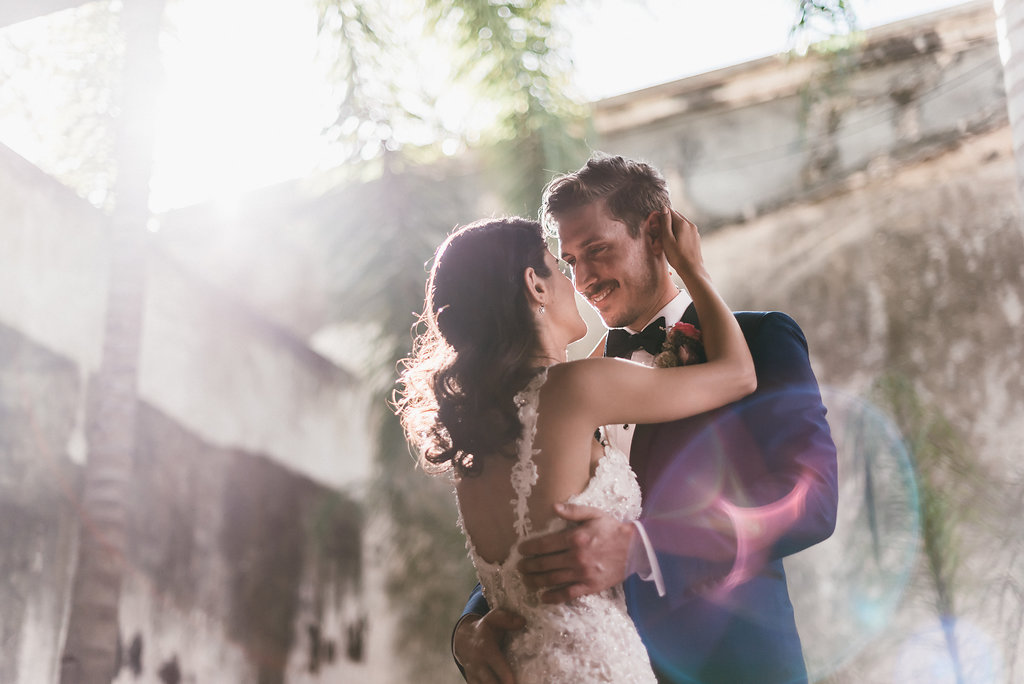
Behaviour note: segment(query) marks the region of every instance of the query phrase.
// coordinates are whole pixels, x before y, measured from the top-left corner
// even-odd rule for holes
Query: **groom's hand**
[[[453,635],[452,646],[453,653],[457,661],[462,666],[468,684],[515,684],[515,679],[511,669],[501,649],[502,642],[507,632],[522,629],[525,625],[524,619],[516,613],[502,609],[492,609],[485,616],[468,615],[459,622]]]
[[[594,594],[624,581],[628,573],[627,568],[636,529],[632,524],[620,522],[597,508],[573,504],[555,504],[555,510],[560,517],[579,524],[570,528],[531,539],[520,544],[519,549],[524,558],[518,566],[527,586],[533,589],[546,589],[540,598],[546,603],[562,603],[583,595]]]

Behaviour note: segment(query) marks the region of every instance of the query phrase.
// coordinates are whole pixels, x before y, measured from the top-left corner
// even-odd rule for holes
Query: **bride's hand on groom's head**
[[[652,213],[650,218],[657,226],[656,233],[669,264],[681,277],[704,268],[700,244],[700,238],[697,226],[679,212],[667,206],[660,212]]]
[[[628,560],[635,530],[633,524],[621,522],[597,508],[574,504],[556,504],[556,512],[560,517],[577,524],[559,532],[554,532],[525,541],[519,545],[520,552],[524,557],[518,567],[528,588],[544,591],[540,598],[547,603],[562,603],[583,595],[594,594],[621,583],[626,577]]]

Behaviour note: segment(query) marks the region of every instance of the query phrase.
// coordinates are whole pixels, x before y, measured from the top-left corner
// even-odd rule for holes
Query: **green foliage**
[[[959,681],[963,681],[962,666],[955,629],[961,580],[963,531],[970,516],[982,515],[984,506],[978,497],[984,479],[981,467],[968,456],[966,443],[952,424],[936,407],[922,399],[911,382],[901,376],[887,375],[876,383],[874,393],[880,405],[888,407],[905,438],[915,466],[920,500],[921,538],[924,569],[934,589],[935,607],[944,631],[948,649]]]
[[[562,0],[544,0],[529,3],[468,0],[452,3],[445,0],[428,0],[427,5],[433,13],[435,27],[452,26],[461,65],[458,76],[469,81],[479,96],[500,104],[496,124],[490,135],[484,155],[489,181],[506,201],[512,213],[529,216],[535,214],[543,185],[555,173],[576,168],[587,153],[583,140],[586,129],[586,109],[572,98],[569,80],[571,61],[563,48],[551,16]]]
[[[332,66],[332,75],[340,89],[337,118],[325,132],[342,146],[341,161],[375,158],[385,150],[393,151],[400,148],[394,131],[400,120],[415,116],[408,93],[402,98],[395,76],[397,57],[403,54],[396,36],[386,27],[394,25],[393,10],[389,12],[388,5],[372,0],[315,0],[319,16],[319,33],[322,39],[321,50]]]
[[[327,258],[334,264],[331,290],[338,320],[366,325],[388,373],[380,389],[393,383],[394,362],[408,353],[411,342],[410,329],[415,321],[414,314],[422,308],[427,270],[435,248],[458,221],[466,222],[471,200],[460,195],[466,188],[465,183],[436,169],[409,166],[398,173],[388,172],[375,180],[348,186],[323,201],[324,211],[337,217],[323,221],[330,227],[324,243]],[[399,161],[387,161],[387,168],[399,166]]]
[[[111,2],[90,2],[71,10],[52,14],[6,28],[0,34],[0,119],[5,122],[4,141],[43,170],[98,207],[112,209],[115,171],[114,136],[121,98],[119,93],[123,42],[119,29],[119,14]]]
[[[857,25],[856,16],[850,3],[846,0],[795,0],[796,14],[790,33],[791,38],[806,36],[817,38],[848,34],[854,31]]]
[[[582,141],[586,131],[586,108],[573,98],[570,86],[571,64],[552,19],[553,12],[564,0],[525,3],[478,0],[379,3],[374,0],[319,0],[322,39],[343,91],[335,124],[328,131],[347,159],[390,159],[380,151],[401,152],[390,160],[436,161],[443,142],[447,152],[476,148],[489,180],[512,213],[534,214],[544,184],[554,173],[576,167],[587,154]],[[445,78],[432,77],[428,69],[441,69]]]

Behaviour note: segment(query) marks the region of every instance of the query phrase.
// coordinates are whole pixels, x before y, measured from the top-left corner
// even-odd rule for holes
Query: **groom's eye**
[[[559,258],[557,262],[558,267],[562,274],[570,278],[572,277],[573,273],[573,266],[568,262],[564,260]]]

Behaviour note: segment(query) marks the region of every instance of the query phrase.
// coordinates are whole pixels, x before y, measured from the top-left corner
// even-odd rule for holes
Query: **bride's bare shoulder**
[[[624,364],[631,364],[631,362],[613,358],[595,357],[581,359],[558,364],[549,369],[547,382],[544,389],[550,394],[570,397],[582,394],[587,395],[607,381],[609,374],[616,372]]]

